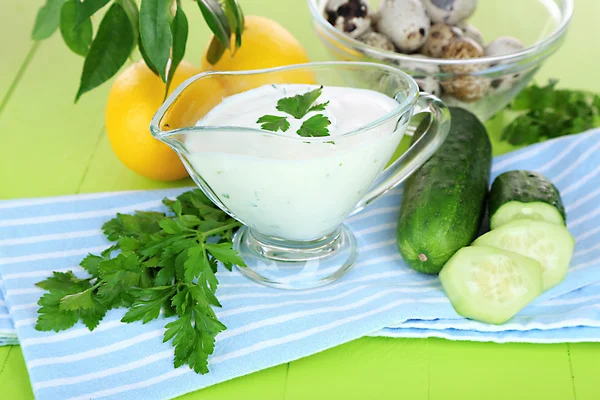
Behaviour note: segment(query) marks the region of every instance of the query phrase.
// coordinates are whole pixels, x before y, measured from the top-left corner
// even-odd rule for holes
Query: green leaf
[[[330,120],[322,114],[317,114],[305,121],[303,123],[297,132],[298,135],[304,137],[319,137],[330,136],[328,128],[330,124]]]
[[[208,268],[210,269],[206,255],[201,246],[196,247],[198,248],[190,248],[188,251],[188,257],[184,264],[184,278],[186,282],[190,282],[196,277],[200,276],[201,272]]]
[[[118,239],[118,243],[121,250],[127,252],[129,252],[134,251],[139,249],[141,244],[140,241],[133,237],[129,237],[123,236]]]
[[[276,116],[270,115],[264,115],[257,120],[257,124],[262,124],[261,129],[275,132],[279,130],[286,132],[289,128],[291,124],[287,121],[287,117]]]
[[[310,110],[312,105],[321,94],[322,92],[322,86],[306,93],[280,99],[277,104],[277,110],[292,115],[294,118],[299,119],[303,118]]]
[[[104,17],[99,27],[85,60],[80,86],[76,97],[76,101],[85,93],[91,90],[105,82],[118,72],[121,67],[126,61],[134,45],[134,38],[132,26],[126,13],[120,4],[114,3],[110,8]]]
[[[229,49],[230,45],[231,29],[229,25],[229,21],[223,9],[217,0],[197,0],[198,5],[207,24],[215,36],[225,48]]]
[[[86,0],[82,1],[80,0],[76,0],[77,9],[75,23],[75,27],[76,27],[85,22],[90,20],[90,17],[98,11],[107,4],[111,0]]]
[[[92,307],[85,309],[79,311],[79,316],[82,321],[90,331],[96,328],[101,320],[103,319],[106,314],[107,310],[95,297],[92,297]]]
[[[140,26],[141,40],[146,53],[148,57],[157,70],[163,82],[167,81],[166,71],[170,55],[173,37],[172,37],[170,25],[171,17],[171,5],[174,0],[142,0],[140,10]]]
[[[172,80],[177,68],[185,55],[188,32],[188,20],[182,8],[178,5],[175,16],[171,24],[171,31],[173,40],[171,60],[166,87],[165,98],[169,91]]]
[[[219,39],[215,36],[213,36],[209,45],[207,53],[207,60],[211,65],[215,65],[219,60],[225,52],[226,48]]]
[[[92,296],[93,289],[90,286],[90,288],[82,292],[77,293],[64,296],[60,302],[60,309],[66,311],[74,311],[82,309],[88,309],[94,307]]]
[[[324,103],[317,104],[311,107],[308,111],[309,112],[324,111],[326,106],[329,104],[329,101],[328,101]]]
[[[142,294],[123,317],[120,321],[127,323],[142,320],[144,324],[159,317],[162,307],[165,302],[169,303],[171,298],[175,292],[175,288],[171,287],[157,289],[159,288],[144,290]]]
[[[231,30],[235,30],[236,43],[236,47],[240,47],[242,43],[242,35],[244,27],[245,22],[243,13],[241,8],[236,0],[224,0],[224,11],[228,19]]]
[[[139,14],[138,7],[135,0],[114,0],[121,5],[129,18],[133,30],[134,36],[134,43],[140,42],[139,25]]]
[[[174,220],[170,219],[164,219],[159,222],[159,226],[160,226],[162,230],[168,234],[178,234],[182,232],[182,230],[178,223]]]
[[[88,53],[89,47],[92,41],[93,31],[91,20],[89,18],[76,26],[76,15],[79,2],[78,0],[69,0],[62,6],[60,21],[60,31],[64,41],[71,50],[76,54],[84,56]]]
[[[224,264],[231,264],[240,266],[245,267],[246,265],[243,260],[239,255],[238,252],[233,249],[231,243],[222,243],[218,244],[205,244],[205,248],[218,260]]]
[[[50,37],[59,26],[61,14],[61,8],[66,0],[46,0],[45,5],[41,7],[37,14],[32,36],[32,40],[42,40]]]
[[[42,331],[55,331],[57,332],[71,327],[78,321],[79,316],[77,311],[68,311],[60,309],[60,301],[66,294],[60,291],[50,291],[42,296],[38,302],[41,307],[38,311],[38,317],[35,329]]]
[[[106,259],[102,257],[91,254],[89,254],[81,261],[80,266],[86,270],[90,275],[94,277],[98,276],[98,267],[99,263]]]
[[[143,44],[140,37],[138,41],[138,47],[141,55],[144,61],[148,67],[156,76],[160,76],[158,71],[148,56],[143,46]]]
[[[165,214],[157,212],[138,212],[133,215],[123,214],[119,214],[114,218],[105,223],[102,228],[109,240],[115,241],[122,236],[129,236],[138,238],[148,234],[154,233],[160,231],[159,221],[165,218]]]
[[[88,279],[80,279],[75,276],[72,271],[62,272],[58,272],[54,271],[52,276],[36,284],[36,286],[48,291],[60,291],[67,294],[85,290],[90,287]]]

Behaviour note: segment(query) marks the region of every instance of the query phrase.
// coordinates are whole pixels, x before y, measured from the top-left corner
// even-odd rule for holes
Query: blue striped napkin
[[[259,370],[300,358],[369,334],[407,336],[442,334],[454,339],[474,340],[478,337],[514,338],[519,341],[544,341],[556,331],[575,326],[589,327],[577,337],[600,340],[598,325],[600,300],[594,298],[595,283],[600,281],[600,214],[598,180],[600,157],[593,157],[600,146],[600,130],[540,144],[497,158],[494,164],[494,176],[509,169],[524,168],[538,170],[552,179],[562,191],[569,215],[569,228],[577,239],[576,253],[566,280],[543,296],[507,325],[510,330],[496,332],[458,317],[447,300],[436,277],[421,275],[406,267],[395,248],[395,226],[402,189],[394,189],[373,205],[346,222],[358,237],[361,250],[357,264],[340,282],[311,291],[291,292],[262,287],[247,280],[236,271],[218,273],[220,284],[218,296],[224,306],[216,312],[229,329],[218,336],[208,375],[197,375],[186,368],[173,369],[171,344],[162,342],[164,319],[145,324],[121,324],[122,310],[112,310],[95,331],[90,333],[82,324],[61,333],[38,332],[34,328],[40,291],[33,285],[54,271],[72,269],[77,274],[84,274],[77,264],[89,252],[98,252],[108,246],[98,227],[117,212],[130,212],[138,209],[161,210],[160,199],[180,194],[181,189],[154,191],[110,193],[54,198],[0,202],[0,268],[5,299],[22,347],[34,391],[39,399],[88,399],[92,398],[153,399],[172,397]],[[552,304],[568,295],[564,304]],[[547,310],[538,316],[535,310]]]

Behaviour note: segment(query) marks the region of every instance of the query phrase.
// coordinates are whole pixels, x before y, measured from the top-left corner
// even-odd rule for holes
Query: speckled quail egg
[[[469,59],[483,57],[484,55],[484,51],[482,47],[472,39],[465,37],[458,37],[445,46],[442,54],[442,58],[447,59]],[[486,67],[476,63],[473,64],[447,65],[442,68],[444,72],[463,73],[468,73],[483,69]]]
[[[329,23],[333,25],[337,29],[345,33],[353,38],[357,38],[371,30],[371,20],[369,16],[368,4],[361,0],[329,0],[325,7],[325,12]]]
[[[508,37],[500,37],[489,43],[485,50],[485,56],[499,56],[513,53],[522,50],[524,47],[523,43],[517,38],[506,36]],[[491,82],[491,89],[497,92],[503,92],[512,88],[521,77],[521,73],[515,73],[513,74],[496,79]]]
[[[471,16],[474,12],[477,5],[477,0],[422,0],[428,14],[432,22],[437,23],[445,23],[455,25]]]
[[[464,36],[472,39],[482,46],[485,46],[485,42],[483,37],[481,33],[478,28],[471,24],[464,21],[457,25],[457,26],[462,32]]]
[[[441,83],[443,89],[449,94],[460,100],[467,102],[472,102],[480,99],[487,93],[490,83],[488,79],[482,77],[470,75],[469,74],[485,69],[488,65],[478,63],[472,64],[450,65],[441,66],[442,71],[460,75],[451,78]],[[483,57],[484,53],[483,48],[473,40],[465,37],[461,37],[456,39],[446,47],[443,54],[443,58],[450,59],[467,59]]]
[[[420,52],[428,57],[438,58],[442,57],[445,47],[455,39],[463,35],[462,31],[456,27],[442,23],[438,23],[431,26],[428,37]]]
[[[357,39],[366,44],[383,50],[390,51],[395,51],[394,43],[392,42],[390,38],[383,34],[374,31],[370,31],[363,35]]]
[[[489,43],[485,50],[485,56],[495,56],[504,55],[520,51],[524,48],[523,44],[520,40],[514,37],[506,36],[504,37],[500,37],[494,40]]]
[[[434,95],[440,97],[442,90],[438,79],[432,75],[438,74],[440,70],[437,64],[422,63],[417,60],[411,61],[403,61],[398,64],[399,68],[412,76],[418,85],[420,90]],[[415,55],[414,58],[427,58],[429,57]]]
[[[428,36],[430,21],[421,0],[382,0],[380,6],[377,27],[378,31],[384,34],[390,38],[400,52],[407,53],[412,53],[419,49],[425,42]]]

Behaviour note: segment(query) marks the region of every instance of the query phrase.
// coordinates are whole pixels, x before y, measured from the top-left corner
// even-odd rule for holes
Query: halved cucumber
[[[520,255],[492,247],[481,246],[475,247],[463,247],[451,257],[442,270],[439,275],[443,287],[454,308],[459,315],[487,323],[501,324],[507,321],[543,292],[542,271],[540,264],[536,261]]]
[[[555,207],[550,205],[550,204],[538,202],[530,203],[523,203],[519,201],[512,201],[503,205],[502,205],[490,219],[490,228],[495,229],[504,224],[521,219],[530,219],[536,221],[542,221],[564,226],[565,222],[562,215]]]
[[[485,234],[473,242],[473,246],[492,246],[531,258],[539,262],[543,270],[543,276],[544,290],[548,290],[558,284],[565,278],[573,252],[575,243],[574,239],[566,227],[551,223],[524,219],[507,223]]]
[[[490,219],[490,228],[495,229],[504,224],[519,219],[528,219],[544,221],[561,225],[565,225],[566,217],[564,206],[559,191],[547,178],[537,172],[522,170],[516,170],[503,173],[495,179],[490,190],[488,203]]]

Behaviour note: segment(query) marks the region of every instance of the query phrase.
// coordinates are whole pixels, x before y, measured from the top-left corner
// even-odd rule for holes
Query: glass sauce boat
[[[261,70],[234,72],[206,72],[188,79],[169,96],[153,118],[151,128],[152,135],[173,148],[179,155],[193,180],[216,205],[244,225],[234,236],[234,246],[247,265],[238,269],[250,279],[269,286],[287,289],[309,289],[335,281],[349,270],[357,259],[358,247],[355,236],[343,223],[344,219],[360,211],[380,196],[398,185],[425,162],[441,144],[448,134],[450,119],[448,110],[436,97],[418,92],[418,86],[411,77],[396,68],[374,63],[344,62],[325,62],[295,65]],[[382,117],[350,132],[330,137],[293,137],[249,127],[202,125],[202,118],[225,97],[267,84],[307,84],[368,89],[384,94],[397,101],[397,107]],[[430,113],[429,126],[398,159],[388,164],[409,126],[413,115],[422,112]]]

